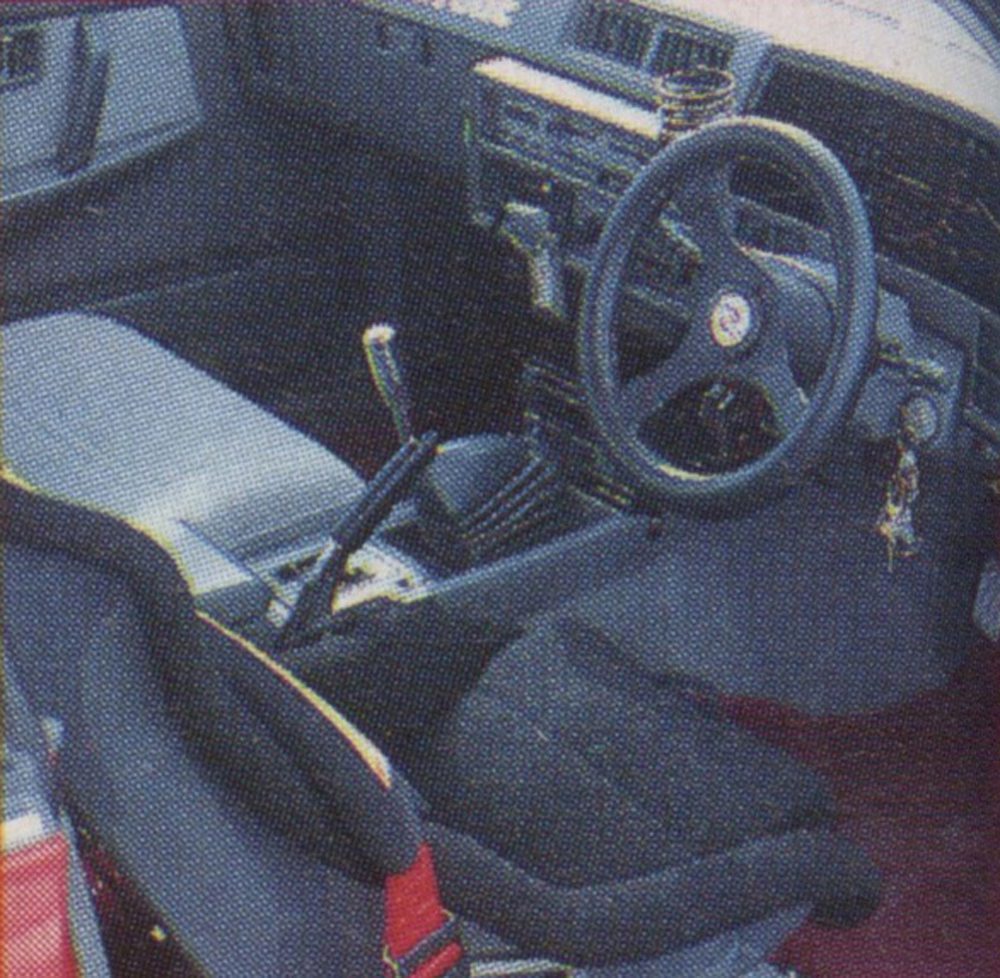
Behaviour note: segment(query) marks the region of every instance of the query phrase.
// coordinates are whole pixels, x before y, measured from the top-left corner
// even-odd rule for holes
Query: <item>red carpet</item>
[[[808,925],[791,937],[774,960],[811,978],[1000,978],[1000,651],[983,645],[975,650],[949,687],[879,715],[818,720],[806,718],[768,703],[732,703],[730,714],[769,740],[785,747],[824,774],[834,787],[843,817],[842,831],[866,849],[885,874],[886,888],[880,909],[864,927],[843,933]]]

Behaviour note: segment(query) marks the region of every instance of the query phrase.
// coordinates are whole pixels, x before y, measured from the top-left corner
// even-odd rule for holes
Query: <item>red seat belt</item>
[[[0,967],[0,973],[7,978],[77,978],[77,964],[70,937],[68,868],[69,864],[69,846],[62,834],[55,833],[23,847],[0,854]]]
[[[385,945],[383,955],[387,978],[458,978],[469,973],[455,918],[442,907],[429,844],[423,843],[411,868],[387,878],[385,892]]]

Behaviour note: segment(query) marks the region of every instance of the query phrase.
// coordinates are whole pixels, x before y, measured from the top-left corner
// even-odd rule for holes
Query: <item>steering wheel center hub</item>
[[[739,292],[731,290],[725,290],[718,295],[714,301],[709,316],[709,328],[713,342],[720,348],[733,351],[747,343],[756,332],[758,316],[749,300]]]

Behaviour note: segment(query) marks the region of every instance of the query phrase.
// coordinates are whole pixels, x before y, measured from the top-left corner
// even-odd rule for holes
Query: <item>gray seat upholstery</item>
[[[3,385],[0,389],[4,462],[29,482],[63,498],[93,505],[144,527],[164,542],[178,559],[196,594],[239,583],[247,577],[242,562],[262,547],[319,533],[335,511],[362,491],[363,481],[345,462],[256,405],[122,323],[106,318],[73,312],[4,325],[2,332]]]

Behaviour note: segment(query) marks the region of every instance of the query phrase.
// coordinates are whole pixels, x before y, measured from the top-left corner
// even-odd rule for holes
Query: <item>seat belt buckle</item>
[[[447,919],[443,925],[420,941],[404,954],[398,957],[392,954],[388,944],[383,945],[382,959],[384,967],[385,978],[469,978],[468,960],[462,945],[459,924],[454,914],[445,911]]]

